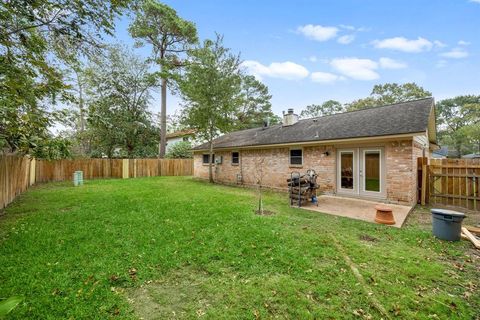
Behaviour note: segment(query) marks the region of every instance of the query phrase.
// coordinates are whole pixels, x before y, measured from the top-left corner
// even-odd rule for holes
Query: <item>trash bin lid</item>
[[[432,208],[431,211],[432,214],[445,215],[461,217],[465,217],[465,214],[463,213],[451,210],[444,209],[440,209]]]

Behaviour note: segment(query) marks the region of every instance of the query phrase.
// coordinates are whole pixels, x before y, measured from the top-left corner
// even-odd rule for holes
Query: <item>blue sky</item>
[[[480,94],[480,0],[404,1],[338,1],[270,1],[170,0],[164,2],[174,8],[180,16],[195,23],[201,39],[214,37],[215,32],[223,34],[225,45],[235,52],[240,52],[246,69],[264,82],[270,88],[274,113],[279,114],[291,106],[298,112],[307,105],[333,99],[344,102],[368,96],[374,84],[390,82],[415,82],[432,92],[436,100],[463,94]],[[130,20],[126,16],[117,23],[117,41],[128,44],[134,44],[127,31]],[[168,112],[173,113],[178,107],[179,101],[177,97],[168,97]],[[152,111],[159,112],[158,90],[152,105]],[[145,56],[149,55],[149,48],[137,49],[137,53]]]

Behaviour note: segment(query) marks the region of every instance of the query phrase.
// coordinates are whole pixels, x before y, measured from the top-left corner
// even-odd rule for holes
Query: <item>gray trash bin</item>
[[[452,241],[456,241],[460,240],[462,222],[465,217],[463,213],[450,210],[440,209],[431,209],[432,217],[432,227],[434,236],[440,239],[445,240]]]

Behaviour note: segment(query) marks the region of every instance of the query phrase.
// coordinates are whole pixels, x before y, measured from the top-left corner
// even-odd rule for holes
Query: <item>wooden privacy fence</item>
[[[480,185],[479,181],[480,177],[480,159],[436,159],[418,158],[419,195],[420,203],[425,204],[458,207],[464,208],[468,210],[480,211],[480,194],[479,189]]]
[[[31,159],[24,157],[20,157],[12,155],[0,155],[0,209],[3,209],[7,205],[14,200],[15,197],[26,190],[31,184],[31,173],[35,172],[31,170]]]
[[[71,180],[75,171],[83,171],[84,179],[121,178],[128,178],[158,176],[184,176],[193,175],[193,159],[83,159],[69,160],[68,159],[55,161],[39,160],[36,161],[36,175],[35,182],[60,181]]]
[[[47,161],[12,155],[0,155],[0,210],[11,202],[15,197],[26,190],[29,186],[37,182],[64,181],[72,180],[74,171],[83,171],[85,179],[122,178],[128,178],[158,176],[186,176],[193,175],[193,159],[85,159],[65,160]]]

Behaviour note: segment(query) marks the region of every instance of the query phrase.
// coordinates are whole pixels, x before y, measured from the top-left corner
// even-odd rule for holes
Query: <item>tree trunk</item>
[[[214,183],[213,174],[213,165],[212,161],[213,157],[213,142],[211,139],[209,142],[209,181],[210,183]]]
[[[133,158],[133,156],[134,146],[129,142],[127,142],[127,150],[128,158]]]
[[[259,198],[259,203],[258,214],[259,214],[263,215],[264,211],[263,213],[263,202],[262,195],[261,184],[259,184],[258,192]]]
[[[83,85],[78,71],[75,68],[75,72],[77,80],[79,96],[79,100],[78,104],[79,108],[79,124],[81,152],[82,155],[85,156],[87,152],[87,143],[86,143],[84,134],[85,130],[85,121],[84,108],[83,89]]]
[[[167,85],[167,81],[164,77],[161,82],[161,131],[160,135],[159,154],[159,158],[164,158],[165,154],[166,146],[166,134],[167,130],[166,125],[166,103]]]
[[[455,148],[457,152],[457,157],[461,158],[462,154],[462,150],[461,146],[462,148],[461,144],[457,144],[456,143]]]

